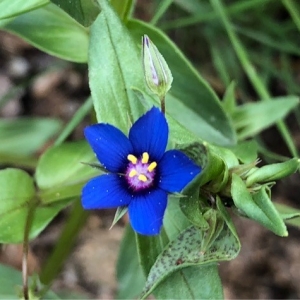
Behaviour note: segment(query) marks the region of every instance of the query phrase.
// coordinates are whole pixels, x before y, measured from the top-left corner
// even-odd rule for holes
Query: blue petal
[[[85,128],[84,132],[85,136],[92,148],[101,164],[109,171],[114,172],[123,172],[125,167],[128,162],[127,159],[127,155],[133,152],[133,149],[131,144],[127,137],[117,128],[111,125],[107,124],[96,124]]]
[[[124,185],[123,179],[120,175],[114,174],[106,174],[94,178],[87,182],[82,191],[82,205],[84,209],[96,209],[113,208],[121,206],[125,206],[129,204],[131,200],[131,196],[126,189]]]
[[[161,158],[166,148],[168,137],[168,125],[164,116],[158,108],[153,107],[153,108],[137,120],[133,125],[130,130],[129,134],[129,138],[134,148],[136,155],[140,155],[144,152],[148,152],[150,156],[150,161],[159,161]]]
[[[154,235],[159,234],[163,221],[164,214],[167,204],[167,194],[165,191],[157,189],[149,192],[143,196],[141,195],[135,197],[132,201],[129,206],[129,216],[131,225],[134,230],[139,233],[143,235]]]
[[[165,153],[158,166],[159,170],[159,187],[164,190],[170,192],[179,192],[191,181],[201,172],[201,168],[194,163],[190,158],[180,151],[176,150],[170,150]]]

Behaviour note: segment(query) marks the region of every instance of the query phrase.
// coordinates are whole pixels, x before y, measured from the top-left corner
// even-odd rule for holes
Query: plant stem
[[[296,5],[295,4],[292,0],[282,0],[282,2],[290,14],[293,20],[299,31],[300,31],[300,15]]]
[[[161,111],[164,115],[165,113],[165,109],[166,111],[165,104],[165,97],[163,97],[160,99],[161,105]]]
[[[30,199],[28,209],[25,226],[23,243],[22,264],[22,269],[23,289],[23,295],[25,300],[29,300],[28,275],[28,260],[29,244],[29,240],[30,232],[35,212],[36,207],[36,203],[35,198],[31,198],[33,199]]]
[[[91,109],[92,109],[93,105],[92,97],[89,97],[85,102],[76,112],[72,118],[69,122],[64,128],[56,140],[54,144],[56,146],[61,144],[69,135],[74,129],[82,120],[88,113]]]
[[[57,243],[56,242],[55,248],[43,267],[40,275],[40,279],[43,284],[49,285],[56,277],[59,273],[66,259],[70,253],[74,244],[78,234],[85,223],[89,212],[83,210],[81,204],[79,200],[75,201],[75,202],[66,224],[65,225]],[[47,292],[44,289],[42,292],[43,293]]]
[[[248,57],[247,53],[242,44],[233,30],[229,20],[225,12],[223,5],[220,0],[210,0],[211,3],[223,24],[226,30],[235,51],[245,72],[260,98],[264,101],[268,101],[271,97],[268,91],[259,77],[254,67],[251,63]],[[298,157],[297,149],[296,148],[291,135],[287,127],[283,121],[278,121],[276,124],[278,129],[282,136],[290,152],[294,157]]]
[[[150,23],[153,25],[155,25],[167,10],[169,7],[173,2],[173,0],[165,0],[160,2],[156,12],[153,17]]]

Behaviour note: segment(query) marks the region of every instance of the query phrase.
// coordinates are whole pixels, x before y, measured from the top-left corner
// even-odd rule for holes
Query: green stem
[[[69,217],[61,234],[53,252],[48,259],[42,269],[40,275],[40,279],[43,284],[48,285],[54,280],[59,273],[66,259],[70,253],[76,240],[78,234],[85,223],[88,216],[88,212],[82,209],[81,202],[78,200],[75,202]],[[47,290],[42,290],[43,295]]]
[[[300,14],[296,5],[295,4],[292,0],[282,0],[283,4],[290,14],[293,20],[299,31],[300,31]]]
[[[161,105],[161,111],[164,115],[166,110],[165,103],[165,97],[163,97],[160,99]]]
[[[156,12],[153,17],[150,23],[153,25],[157,24],[157,23],[159,20],[167,10],[169,7],[173,2],[173,0],[163,0],[165,1],[160,1],[159,5]]]
[[[251,63],[248,57],[247,53],[242,44],[233,30],[229,20],[225,12],[223,5],[220,0],[211,0],[211,3],[216,12],[223,23],[231,42],[243,68],[261,100],[266,101],[270,100],[271,96],[259,77],[254,67]],[[276,124],[278,129],[282,136],[289,150],[294,157],[298,157],[297,149],[296,148],[291,135],[287,127],[283,121],[278,121]]]
[[[93,106],[93,102],[91,97],[89,97],[86,101],[76,112],[72,118],[67,125],[66,125],[61,133],[56,140],[54,144],[56,146],[61,144],[68,136],[74,129],[82,120],[89,112],[91,110]]]
[[[28,276],[28,260],[29,244],[29,240],[30,232],[36,208],[36,203],[35,198],[34,198],[29,201],[29,205],[26,220],[24,234],[23,244],[22,263],[22,268],[23,288],[23,295],[25,300],[29,300]]]

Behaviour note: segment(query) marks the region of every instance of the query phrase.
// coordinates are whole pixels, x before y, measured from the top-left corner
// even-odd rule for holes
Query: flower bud
[[[247,187],[251,186],[255,183],[260,183],[274,181],[280,179],[289,175],[297,171],[297,170],[299,166],[299,159],[295,158],[294,158],[282,163],[278,163],[264,166],[256,170],[247,177],[246,182]]]
[[[152,42],[147,35],[142,36],[143,59],[144,75],[147,84],[150,90],[154,93],[159,96],[160,99],[163,99],[168,91],[171,87],[171,82],[172,84],[173,78],[171,72],[165,60],[158,50],[156,46]]]

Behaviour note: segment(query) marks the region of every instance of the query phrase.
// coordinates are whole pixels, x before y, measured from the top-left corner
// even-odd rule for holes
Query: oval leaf
[[[144,298],[152,292],[159,283],[172,273],[185,267],[196,265],[200,265],[211,262],[234,259],[239,251],[239,245],[237,242],[235,237],[226,225],[223,230],[211,245],[207,249],[202,249],[203,240],[203,236],[201,232],[198,228],[191,226],[182,232],[176,239],[169,243],[162,253],[158,257],[149,274],[147,280],[142,296]]]
[[[51,2],[55,4],[65,11],[66,12],[78,22],[83,25],[87,27],[91,25],[97,16],[100,12],[100,8],[94,0],[73,0],[69,1],[61,0],[51,0]]]
[[[12,32],[39,49],[47,53],[69,61],[78,62],[86,62],[87,60],[88,43],[89,37],[87,29],[86,29],[79,24],[66,13],[53,4],[49,4],[43,7],[16,17],[13,21],[7,24],[4,29]]]
[[[88,179],[101,173],[99,169],[90,167],[89,165],[83,164],[95,161],[95,156],[88,144],[84,141],[79,141],[77,142],[70,142],[48,149],[41,157],[37,167],[35,176],[38,187],[42,190],[40,195],[44,203],[61,200],[80,195],[82,186]]]
[[[7,0],[2,0],[0,3],[0,19],[9,18],[14,17],[15,16],[37,8],[47,4],[48,2],[49,4],[49,0],[25,0],[27,1],[21,0],[13,0],[15,1]]]
[[[0,243],[18,243],[22,242],[24,235],[24,228],[28,212],[29,202],[34,201],[35,193],[35,189],[33,179],[24,171],[16,169],[7,169],[0,171],[0,191],[1,189],[0,198]],[[30,233],[30,237],[31,239],[37,236],[63,207],[65,207],[67,203],[64,202],[59,205],[53,206],[41,206],[36,209]]]
[[[280,97],[261,102],[244,104],[243,106],[237,107],[233,114],[232,114],[234,125],[238,132],[238,138],[241,140],[253,136],[263,130],[269,127],[273,124],[282,119],[294,108],[299,104],[299,98],[295,96],[286,96],[284,97]]]
[[[22,298],[22,284],[23,280],[21,272],[11,267],[0,264],[0,276],[1,280],[0,291],[0,295],[1,299],[18,299]],[[37,280],[35,276],[29,278],[30,291],[29,292],[31,299],[37,298],[36,294],[36,290]],[[61,299],[51,291],[49,291],[43,296],[47,299]]]
[[[154,292],[156,299],[195,299],[223,299],[223,293],[222,284],[218,273],[218,269],[217,264],[211,263],[213,264],[207,265],[195,266],[182,269],[176,272],[164,280],[162,284],[158,285]]]
[[[1,142],[0,147],[0,153],[6,153],[20,155],[30,155],[39,150],[45,143],[45,142],[55,134],[56,134],[61,127],[61,123],[59,120],[42,118],[20,118],[18,119],[4,119],[0,120],[0,138]]]
[[[98,122],[105,122],[113,124],[125,132],[128,131],[131,122],[143,114],[143,108],[140,102],[136,98],[131,88],[136,87],[143,90],[144,86],[144,82],[141,58],[141,54],[137,50],[136,46],[129,34],[116,13],[106,0],[99,0],[102,11],[91,27],[91,33],[89,55],[89,68],[90,86],[95,109]]]
[[[256,221],[276,234],[280,236],[286,236],[288,235],[286,227],[283,221],[270,199],[264,187],[262,187],[259,192],[252,195],[248,191],[246,186],[242,179],[236,174],[232,174],[232,179],[231,192],[232,196],[235,206],[243,212],[251,219]]]

